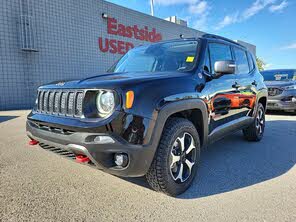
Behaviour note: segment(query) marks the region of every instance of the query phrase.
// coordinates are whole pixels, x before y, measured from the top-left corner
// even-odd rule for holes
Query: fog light
[[[115,143],[115,142],[111,137],[107,136],[97,136],[94,138],[94,142],[98,144],[106,144]]]
[[[127,154],[120,153],[116,153],[114,156],[114,160],[116,165],[122,167],[126,167],[128,163],[128,158]]]

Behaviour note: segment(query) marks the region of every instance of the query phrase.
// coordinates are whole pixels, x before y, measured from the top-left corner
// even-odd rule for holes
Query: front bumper
[[[286,102],[275,100],[270,100],[272,101],[268,101],[267,105],[267,109],[270,110],[276,110],[291,111],[295,111],[296,109],[296,102]]]
[[[276,110],[291,111],[295,111],[296,109],[296,90],[285,90],[287,91],[283,91],[283,93],[279,95],[275,96],[269,96],[268,98],[267,105],[267,109],[270,110]]]
[[[124,177],[136,177],[145,175],[149,168],[153,159],[155,150],[156,149],[152,143],[145,145],[134,145],[127,142],[115,134],[109,133],[74,132],[60,133],[50,131],[39,128],[34,121],[28,120],[26,126],[27,134],[30,138],[38,141],[44,145],[52,147],[61,148],[69,151],[75,155],[86,155],[96,167],[102,170],[112,174]],[[124,168],[116,166],[114,162],[114,153],[124,153],[128,155],[129,159],[128,165]],[[112,138],[114,142],[110,142],[103,144],[100,142],[94,140],[95,137],[104,135]]]

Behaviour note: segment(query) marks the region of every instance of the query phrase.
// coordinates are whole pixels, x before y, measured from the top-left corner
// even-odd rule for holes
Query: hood
[[[131,72],[127,73],[108,73],[95,76],[87,78],[80,80],[64,80],[56,81],[40,87],[41,88],[49,88],[53,89],[58,88],[111,88],[116,88],[132,84],[139,84],[145,82],[163,79],[174,78],[182,77],[190,75],[189,73],[181,72],[155,72],[151,73],[143,72]]]
[[[269,87],[285,87],[289,86],[294,85],[296,84],[296,81],[290,80],[291,81],[287,80],[289,81],[265,81],[266,86]]]

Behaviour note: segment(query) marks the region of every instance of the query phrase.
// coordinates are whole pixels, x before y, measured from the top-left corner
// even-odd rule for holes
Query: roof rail
[[[205,34],[201,36],[204,38],[211,38],[223,40],[229,42],[240,46],[245,48],[246,47],[230,39],[220,36],[212,34]]]

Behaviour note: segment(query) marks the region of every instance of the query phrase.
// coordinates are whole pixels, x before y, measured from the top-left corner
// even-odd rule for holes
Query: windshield
[[[185,40],[183,41],[179,41],[162,43],[158,43],[150,45],[142,46],[135,48],[131,50],[126,54],[116,63],[113,66],[108,72],[154,72],[177,71],[188,71],[193,69],[196,59],[198,41],[189,41]]]
[[[287,81],[296,80],[296,70],[278,70],[274,71],[262,71],[261,73],[263,76],[265,81]]]

